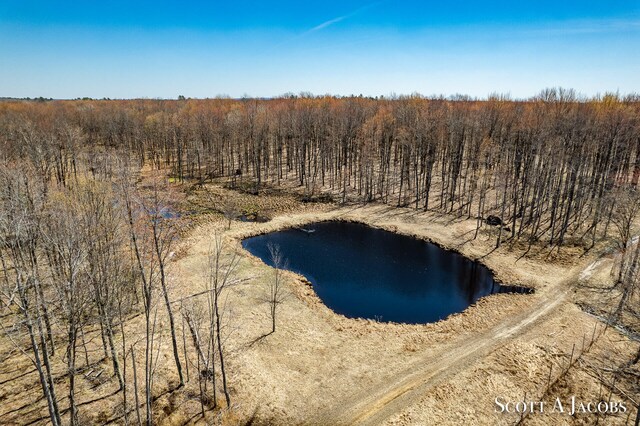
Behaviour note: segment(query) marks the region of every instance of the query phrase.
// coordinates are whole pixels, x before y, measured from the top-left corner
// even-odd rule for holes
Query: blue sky
[[[214,1],[68,1],[0,0],[0,96],[72,98],[85,96],[119,98],[148,97],[174,98],[181,94],[188,97],[243,96],[277,96],[288,92],[343,95],[360,94],[370,96],[413,93],[449,95],[459,93],[482,97],[494,92],[508,93],[515,97],[530,97],[546,87],[564,86],[588,95],[609,91],[640,92],[640,1],[440,1]]]

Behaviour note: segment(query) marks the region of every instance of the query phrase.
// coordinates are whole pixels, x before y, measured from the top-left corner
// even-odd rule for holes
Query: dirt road
[[[409,365],[405,369],[387,377],[381,377],[377,384],[366,389],[359,390],[339,405],[319,413],[313,418],[309,420],[309,424],[318,425],[334,424],[339,425],[380,425],[387,419],[410,405],[429,389],[451,376],[469,367],[514,338],[521,335],[534,325],[545,320],[564,303],[572,284],[578,280],[583,270],[581,266],[572,273],[570,278],[565,280],[543,295],[531,308],[483,333],[478,334],[471,338],[460,338],[438,352],[435,356],[432,354]]]
[[[383,323],[341,317],[328,309],[309,286],[295,276],[290,277],[291,298],[281,306],[279,331],[247,351],[246,340],[261,336],[267,316],[256,302],[268,273],[261,261],[245,255],[239,274],[255,278],[232,299],[237,323],[243,325],[243,334],[230,341],[235,390],[243,397],[240,416],[260,424],[309,424],[313,425],[356,424],[421,424],[437,419],[441,423],[458,424],[493,413],[492,395],[521,396],[521,391],[535,392],[563,350],[571,350],[571,344],[583,337],[583,331],[594,326],[572,302],[574,283],[599,272],[596,250],[578,260],[579,253],[567,250],[551,258],[542,252],[520,260],[518,248],[492,251],[494,241],[489,231],[476,239],[469,239],[475,229],[475,221],[454,222],[430,213],[422,214],[377,206],[369,206],[276,217],[270,223],[236,225],[227,235],[230,241],[237,241],[252,235],[331,219],[354,220],[413,237],[428,239],[446,248],[456,249],[471,259],[481,259],[500,281],[535,287],[537,293],[530,295],[497,295],[485,298],[467,310],[437,323],[418,325]],[[214,230],[201,229],[180,266],[182,277],[189,277],[189,289],[197,288],[197,280],[206,262],[207,239],[200,236],[212,234]],[[464,408],[456,412],[455,420],[446,414],[462,403]],[[505,417],[493,420],[511,420]]]

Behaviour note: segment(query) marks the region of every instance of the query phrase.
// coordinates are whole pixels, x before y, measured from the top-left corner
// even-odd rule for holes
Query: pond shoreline
[[[488,238],[482,231],[477,239],[472,239],[457,244],[457,233],[464,234],[470,232],[469,225],[473,221],[475,231],[475,220],[452,220],[447,216],[429,212],[425,213],[406,208],[392,208],[388,206],[375,204],[363,206],[322,206],[325,210],[275,216],[268,222],[233,222],[230,229],[226,229],[225,222],[204,224],[194,230],[198,240],[202,241],[206,234],[220,233],[231,245],[254,265],[266,272],[269,268],[261,259],[253,255],[242,247],[242,240],[252,237],[291,228],[301,227],[315,222],[338,221],[358,223],[435,244],[442,249],[454,252],[481,264],[491,272],[496,282],[502,285],[512,285],[534,290],[532,294],[506,293],[498,293],[490,295],[500,299],[507,298],[499,304],[504,307],[505,303],[526,306],[521,299],[536,298],[546,292],[550,281],[561,280],[567,273],[562,265],[554,266],[555,270],[563,270],[562,274],[553,273],[541,275],[537,269],[534,273],[522,274],[519,265],[514,265],[517,257],[503,246],[500,250],[496,251],[484,241]],[[452,321],[457,317],[474,317],[479,306],[487,304],[488,297],[481,298],[461,312],[452,314],[443,320],[427,324],[409,324],[389,322],[379,323],[373,320],[357,318],[348,318],[329,309],[315,293],[310,282],[302,275],[289,271],[285,271],[290,278],[301,285],[293,288],[296,295],[310,307],[332,321],[361,323],[367,327],[371,323],[387,326],[415,327],[421,328]],[[416,218],[429,220],[418,222],[418,226],[413,226]],[[539,262],[527,260],[519,264]],[[463,227],[463,231],[454,231],[459,227]],[[485,313],[481,322],[485,322]]]
[[[492,270],[490,265],[486,264],[483,260],[484,256],[471,257],[462,251],[432,239],[425,235],[403,232],[393,225],[384,225],[377,223],[368,221],[362,218],[339,217],[331,217],[320,220],[315,220],[303,221],[296,225],[286,225],[273,229],[256,229],[254,233],[247,234],[239,239],[240,241],[257,236],[290,229],[294,229],[318,223],[333,222],[342,222],[362,224],[371,227],[433,244],[437,246],[442,250],[458,254],[489,269],[498,284],[510,285],[516,287],[520,287],[535,292],[535,288],[531,282],[519,284],[517,283],[506,283],[500,280],[496,275],[496,271]],[[269,222],[257,222],[261,224]]]
[[[358,318],[406,324],[425,324],[444,320],[452,314],[463,312],[481,298],[504,293],[530,294],[534,289],[498,282],[488,268],[480,262],[468,258],[458,251],[446,249],[424,238],[419,238],[369,225],[359,220],[338,220],[313,221],[305,225],[293,226],[243,239],[241,243],[245,250],[261,259],[267,265],[273,267],[267,244],[277,244],[282,256],[290,265],[284,269],[303,275],[312,282],[315,292],[331,310],[352,319]]]
[[[240,278],[251,280],[230,296],[229,301],[234,310],[234,321],[242,330],[228,340],[229,350],[237,354],[230,362],[236,390],[243,403],[239,415],[249,419],[255,414],[262,424],[303,424],[318,413],[343,404],[359,389],[365,390],[379,381],[394,382],[408,366],[424,364],[425,360],[465,346],[465,342],[501,330],[504,324],[565,291],[566,280],[591,261],[592,255],[569,264],[532,258],[517,259],[521,252],[504,247],[493,251],[495,241],[491,229],[481,230],[477,239],[472,239],[476,220],[454,220],[446,216],[378,205],[339,207],[324,205],[322,210],[280,215],[265,223],[233,222],[227,231],[227,221],[209,222],[193,230],[185,255],[175,262],[191,289],[196,289],[206,267],[206,253],[214,233],[221,235],[229,247],[241,253]],[[279,307],[277,331],[259,344],[246,351],[246,343],[262,336],[269,320],[267,308],[259,302],[271,268],[243,248],[241,242],[245,238],[289,228],[302,227],[311,223],[332,220],[355,222],[430,242],[474,260],[478,260],[492,272],[497,281],[520,284],[535,289],[535,294],[497,294],[482,298],[462,312],[453,314],[441,321],[425,324],[381,323],[373,320],[348,318],[334,312],[323,303],[303,276],[286,270],[284,275],[291,297]],[[571,303],[560,302],[561,318],[557,312],[541,325],[528,332],[547,340],[553,334],[552,345],[567,345],[570,353],[573,338],[582,338],[582,328],[561,326],[558,333],[558,320],[574,325],[583,322],[582,312]],[[538,344],[530,337],[517,338],[518,345],[499,349],[499,358],[492,358],[484,368],[497,369],[491,374],[507,389],[514,373],[496,360],[521,358],[533,360],[540,356]],[[537,382],[546,378],[549,370],[541,364],[527,364],[527,377],[516,374],[519,389],[537,390]],[[485,382],[458,382],[469,377],[461,375],[447,380],[448,385],[458,386],[477,398],[490,393]],[[449,396],[440,399],[440,408],[426,410],[436,419],[455,409],[456,398]],[[480,414],[495,420],[489,400],[486,413],[483,405],[476,407]]]

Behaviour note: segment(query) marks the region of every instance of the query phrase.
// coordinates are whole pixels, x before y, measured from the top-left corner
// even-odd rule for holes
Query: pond
[[[317,223],[248,238],[242,241],[243,247],[272,267],[268,244],[278,245],[284,258],[288,263],[287,268],[306,277],[322,301],[335,312],[350,318],[366,318],[386,322],[415,323],[429,323],[443,319],[453,313],[461,312],[480,298],[494,293],[507,292],[528,293],[530,289],[513,286],[504,286],[496,282],[488,268],[457,253],[443,249],[432,243],[357,223],[337,221]]]

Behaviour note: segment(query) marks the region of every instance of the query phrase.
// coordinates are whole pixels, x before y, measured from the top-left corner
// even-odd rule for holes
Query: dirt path
[[[461,338],[441,350],[435,355],[431,354],[414,362],[403,370],[396,373],[389,377],[381,377],[378,383],[366,389],[361,389],[339,405],[319,413],[313,418],[309,420],[309,424],[362,425],[380,425],[387,419],[413,403],[429,389],[457,373],[470,367],[486,356],[528,330],[532,325],[546,320],[550,314],[559,308],[566,299],[572,284],[579,280],[582,268],[569,277],[544,294],[527,310],[487,331],[471,337]]]
[[[598,248],[579,260],[577,251],[568,250],[551,258],[544,257],[544,252],[518,261],[518,249],[493,251],[491,228],[477,239],[469,239],[475,229],[475,221],[451,221],[436,214],[422,214],[377,206],[367,206],[278,216],[266,224],[236,224],[226,235],[232,244],[256,234],[332,219],[353,220],[401,234],[430,240],[443,247],[458,250],[468,258],[479,259],[493,271],[498,280],[537,288],[533,295],[499,295],[482,299],[473,307],[438,323],[419,325],[389,324],[344,318],[330,311],[300,277],[290,276],[292,298],[281,307],[279,332],[246,351],[246,340],[260,337],[268,316],[256,302],[268,273],[261,261],[246,254],[239,275],[255,277],[232,300],[238,325],[243,324],[242,334],[228,344],[234,356],[231,365],[237,394],[243,396],[240,418],[256,420],[256,424],[309,424],[313,425],[384,424],[401,416],[399,423],[421,424],[436,418],[449,424],[466,422],[474,415],[492,414],[491,395],[514,394],[524,389],[537,389],[541,371],[553,364],[553,355],[565,341],[574,337],[564,325],[580,321],[583,314],[571,303],[576,283],[598,273]],[[189,251],[181,261],[179,274],[190,283],[184,292],[196,288],[206,262],[207,239],[203,237],[216,231],[213,224],[197,231]],[[460,412],[456,422],[446,421],[445,412],[456,407],[457,401],[484,397],[483,404]],[[467,378],[481,365],[481,373],[497,379],[487,381],[480,377]],[[519,365],[542,367],[520,373]],[[542,349],[536,342],[549,343]],[[559,314],[569,310],[569,317]],[[501,351],[516,345],[505,354]]]

